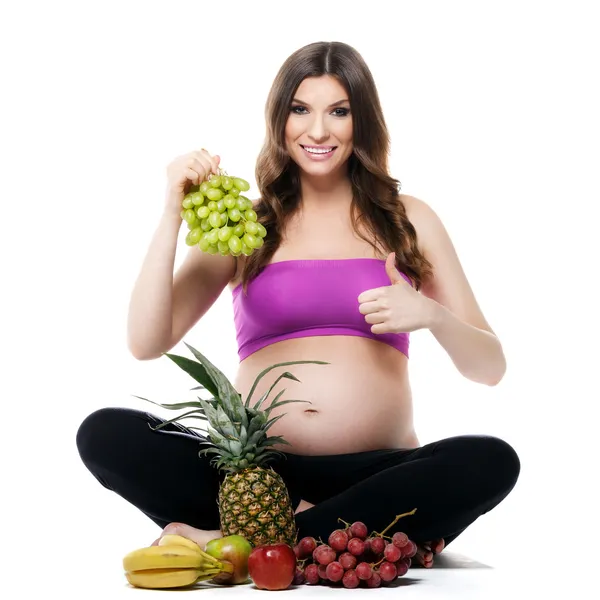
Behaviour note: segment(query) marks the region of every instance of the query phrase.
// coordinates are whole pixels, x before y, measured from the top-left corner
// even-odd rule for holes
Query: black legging
[[[403,531],[418,544],[442,537],[447,545],[479,517],[498,505],[514,487],[520,473],[520,461],[512,446],[497,437],[481,435],[461,435],[430,443],[416,449],[388,449],[348,454],[317,456],[303,456],[286,453],[287,458],[268,463],[284,478],[295,509],[302,498],[315,506],[296,515],[299,539],[304,536],[313,536],[326,541],[330,532],[342,526],[338,518],[347,522],[364,521],[370,531],[381,531],[391,523],[396,515],[418,509],[414,515],[402,518],[387,532]],[[153,432],[147,424],[157,425],[165,420],[146,412],[123,408],[104,408],[91,413],[79,427],[76,442],[82,461],[99,482],[138,508],[161,528],[172,522],[182,522],[197,528],[215,530],[220,529],[217,496],[218,487],[225,475],[209,463],[211,457],[198,457],[204,437],[180,424],[172,424]]]

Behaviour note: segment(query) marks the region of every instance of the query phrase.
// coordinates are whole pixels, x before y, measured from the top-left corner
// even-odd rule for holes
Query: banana
[[[161,537],[158,543],[159,546],[165,546],[176,545],[185,546],[197,552],[201,550],[200,546],[196,543],[188,538],[175,534],[166,534]]]
[[[159,569],[143,570],[125,573],[128,582],[135,587],[153,589],[183,587],[192,585],[204,574],[201,570],[190,568],[182,569]]]
[[[205,567],[212,566],[200,553],[188,547],[179,545],[157,545],[134,550],[126,555],[123,560],[123,567],[126,572],[154,569],[181,569],[185,568],[198,569]]]

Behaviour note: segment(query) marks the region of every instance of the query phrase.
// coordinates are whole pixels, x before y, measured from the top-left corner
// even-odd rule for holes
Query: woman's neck
[[[311,213],[315,211],[332,210],[346,210],[350,206],[353,196],[351,182],[345,176],[338,178],[327,178],[301,177],[300,185],[301,199],[301,207],[303,212]]]

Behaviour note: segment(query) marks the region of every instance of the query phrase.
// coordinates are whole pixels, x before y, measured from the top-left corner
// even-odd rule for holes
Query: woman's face
[[[285,131],[285,139],[287,151],[292,160],[306,173],[319,176],[328,175],[336,171],[347,161],[353,150],[353,129],[348,94],[336,78],[329,76],[307,77],[299,86],[292,101]]]

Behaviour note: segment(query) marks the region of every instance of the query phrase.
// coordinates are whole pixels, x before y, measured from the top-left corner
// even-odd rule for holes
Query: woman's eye
[[[348,115],[350,111],[346,108],[336,108],[333,112],[334,115],[340,117],[344,117]],[[304,114],[303,110],[306,111],[306,108],[301,106],[293,106],[290,111],[296,114]]]
[[[349,112],[349,109],[343,108],[337,108],[336,111],[336,116],[347,116]]]
[[[301,111],[305,110],[305,108],[301,106],[295,106],[291,108],[291,111],[295,113],[296,114],[301,114]]]

